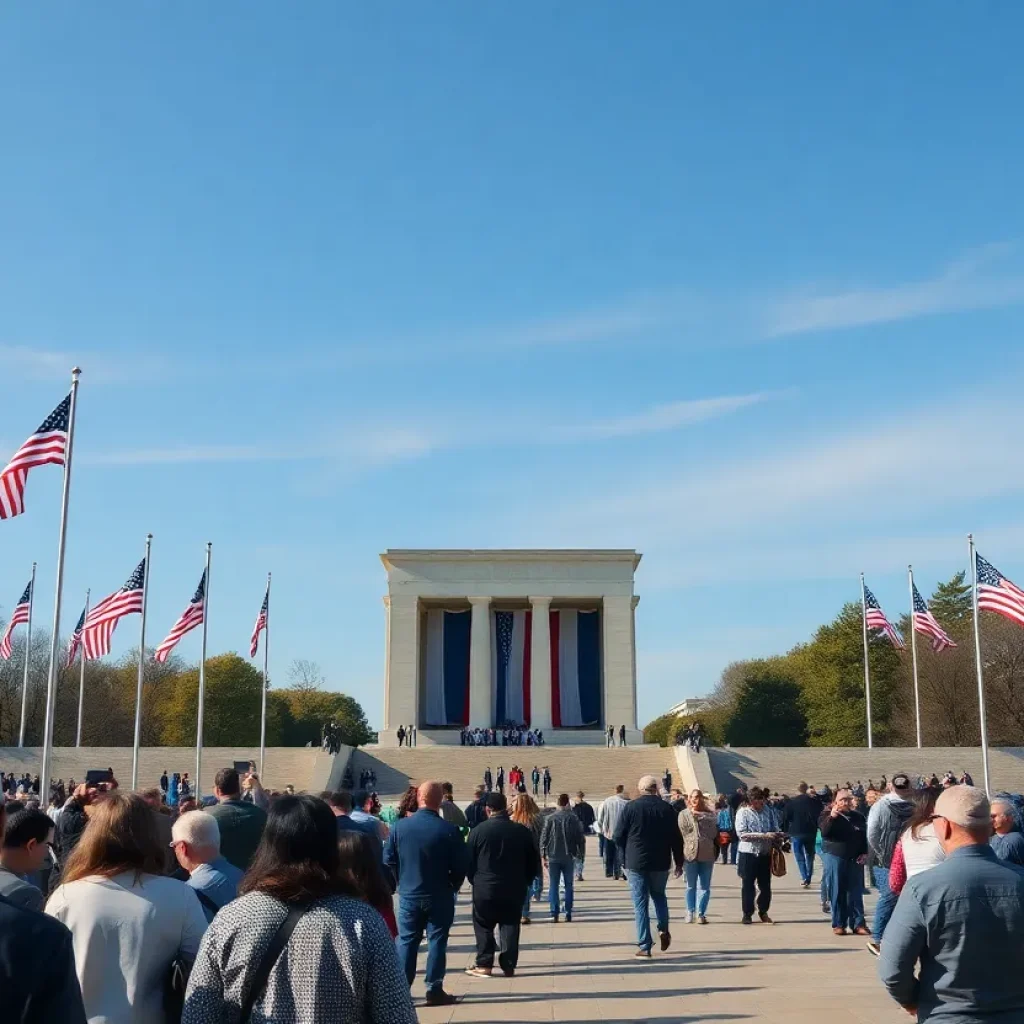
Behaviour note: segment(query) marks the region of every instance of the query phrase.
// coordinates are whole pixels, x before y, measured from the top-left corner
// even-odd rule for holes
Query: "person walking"
[[[662,781],[663,789],[665,793],[670,793],[672,789],[672,775],[669,769],[666,767],[663,774]]]
[[[543,795],[546,803],[547,799],[550,795],[552,787],[552,776],[549,767],[545,766],[542,773]]]
[[[205,810],[218,822],[222,855],[232,864],[244,872],[249,867],[260,841],[268,814],[254,803],[242,802],[241,796],[240,776],[234,768],[226,768],[217,772],[214,782],[214,794],[219,802]]]
[[[221,856],[219,827],[216,819],[207,813],[196,810],[182,815],[173,823],[171,846],[180,866],[189,875],[187,883],[197,894],[208,922],[212,921],[221,908],[236,898],[243,872]]]
[[[801,879],[801,886],[806,889],[810,887],[813,879],[816,832],[824,809],[821,800],[808,794],[808,784],[802,781],[797,786],[798,794],[788,800],[781,813],[781,829],[790,836],[793,854]]]
[[[686,903],[688,924],[697,920],[702,926],[707,924],[707,912],[711,891],[711,878],[717,853],[716,844],[718,832],[717,814],[709,806],[702,792],[695,788],[689,795],[686,808],[678,812],[678,825],[683,838],[684,872],[686,883]]]
[[[619,880],[624,877],[621,848],[614,842],[615,831],[623,810],[631,803],[625,794],[623,784],[617,784],[614,795],[604,800],[598,813],[597,826],[598,830],[605,840],[604,855],[605,877]]]
[[[718,842],[723,864],[735,865],[738,851],[738,837],[735,830],[735,814],[724,794],[719,794],[716,804],[718,831],[719,829]]]
[[[484,772],[483,782],[486,793],[490,793],[493,789],[493,776],[491,768],[488,766]]]
[[[910,799],[913,789],[910,778],[905,772],[898,772],[893,775],[888,792],[874,803],[869,812],[868,818],[867,837],[873,864],[872,875],[878,895],[872,925],[872,939],[867,945],[868,951],[877,957],[887,923],[895,907],[897,896],[892,891],[889,884],[889,872],[896,846],[904,827],[911,817],[913,809]]]
[[[471,832],[467,843],[468,859],[467,876],[473,887],[472,919],[476,943],[475,964],[466,970],[472,977],[491,977],[496,953],[501,971],[507,977],[514,976],[518,961],[522,913],[530,884],[539,873],[540,867],[531,829],[510,819],[505,797],[498,793],[489,795],[487,802],[488,820]],[[499,931],[500,944],[495,944],[494,929]]]
[[[574,873],[575,881],[580,882],[584,881],[584,872],[586,847],[585,838],[590,832],[596,820],[596,816],[592,805],[587,802],[583,791],[579,791],[576,795],[576,799],[572,808],[581,825],[584,837],[581,854],[574,861]]]
[[[984,791],[963,784],[948,789],[937,798],[933,818],[934,831],[947,857],[943,862],[908,879],[886,929],[878,966],[880,979],[894,1000],[919,1021],[971,1022],[1024,1020],[1024,869],[998,859],[989,844],[991,807]]]
[[[615,737],[614,726],[610,725],[607,727],[606,748],[612,748],[615,746]]]
[[[837,935],[847,935],[847,928],[855,935],[870,935],[865,923],[863,900],[863,864],[867,856],[866,818],[853,808],[853,795],[850,789],[841,789],[836,794],[830,810],[823,813],[820,822],[826,890],[831,907],[832,931]]]
[[[549,905],[554,923],[558,923],[560,919],[560,883],[564,883],[564,903],[565,921],[571,921],[574,902],[574,865],[585,849],[585,836],[579,818],[569,804],[569,795],[563,793],[556,798],[557,810],[545,818],[541,838],[540,849],[543,865],[548,874],[549,896]]]
[[[442,803],[440,809],[440,815],[447,822],[454,825],[458,828],[468,828],[468,822],[465,814],[454,801],[453,784],[445,781],[442,785]]]
[[[151,808],[137,795],[114,792],[94,807],[89,824],[63,869],[62,879],[45,906],[46,913],[65,924],[71,931],[76,967],[88,1019],[113,1024],[147,1024],[164,1020],[165,982],[175,961],[190,965],[196,957],[207,923],[198,899],[184,882],[163,876],[166,851],[160,844]]]
[[[1018,831],[1013,806],[1009,799],[996,797],[991,803],[991,818],[993,829],[990,845],[999,859],[1024,867],[1024,836]]]
[[[336,819],[325,802],[310,795],[284,795],[273,801],[255,858],[241,885],[241,895],[220,911],[206,933],[190,976],[181,1024],[239,1024],[244,1021],[304,1022],[359,1021],[368,1024],[416,1024],[417,1016],[388,929],[380,913],[355,890],[340,856]]]
[[[626,746],[626,729],[625,725],[621,725],[619,731],[619,744],[622,748]]]
[[[499,765],[497,769],[496,782],[496,787],[499,794],[504,795],[505,782],[506,776],[503,766]]]
[[[654,904],[661,951],[667,950],[671,943],[669,910],[666,894],[668,877],[674,861],[675,868],[674,877],[681,877],[683,870],[683,845],[676,814],[669,805],[658,796],[658,781],[653,775],[644,775],[638,782],[639,796],[622,811],[615,829],[613,840],[621,849],[633,900],[638,949],[634,956],[650,959],[653,942],[650,924],[650,902]]]
[[[398,925],[399,929],[398,952],[410,987],[415,977],[418,950],[425,931],[428,943],[425,984],[427,1006],[451,1006],[459,1000],[443,989],[448,939],[454,917],[455,897],[466,876],[467,865],[466,848],[457,827],[443,820],[439,812],[442,801],[442,786],[436,782],[425,782],[418,789],[418,811],[395,823],[386,844],[384,861],[397,880],[399,899]]]
[[[540,844],[544,821],[536,802],[532,797],[524,793],[517,796],[513,801],[510,817],[512,821],[528,828],[534,841],[538,867],[541,863]],[[527,889],[522,910],[521,925],[531,925],[530,906],[531,898],[539,903],[543,887],[543,872],[539,870]]]
[[[773,809],[766,805],[768,791],[756,786],[749,790],[747,804],[740,807],[736,814],[736,828],[739,840],[737,869],[741,882],[742,923],[746,925],[752,924],[755,907],[755,885],[757,890],[756,907],[760,921],[767,924],[774,923],[768,914],[772,900],[771,881],[771,849],[774,842],[782,837],[783,833],[779,829]]]
[[[487,791],[483,785],[478,785],[475,790],[473,802],[466,808],[465,815],[468,829],[472,829],[483,823],[486,819],[486,801]]]
[[[912,813],[898,841],[890,868],[890,886],[898,894],[907,880],[945,860],[945,854],[934,828],[932,818],[941,788],[929,788],[913,792],[910,800]],[[902,882],[897,889],[892,885],[893,875],[897,873],[898,862],[902,862]]]
[[[534,798],[538,798],[541,778],[541,774],[538,767],[535,765],[532,770],[531,775],[532,789]]]

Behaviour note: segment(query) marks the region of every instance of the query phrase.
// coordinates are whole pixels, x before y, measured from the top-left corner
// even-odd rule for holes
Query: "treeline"
[[[735,662],[726,667],[711,697],[710,707],[699,715],[710,745],[757,746],[862,746],[867,743],[861,606],[852,602],[844,606],[834,620],[820,627],[811,640],[778,657]],[[931,611],[958,646],[940,653],[932,652],[927,636],[917,637],[922,743],[928,746],[971,746],[980,744],[971,590],[963,572],[937,587],[928,603]],[[981,613],[989,742],[995,745],[1024,745],[1024,629],[990,612]],[[908,647],[900,652],[882,637],[869,638],[873,741],[878,746],[914,746],[916,742],[910,623],[908,614],[898,623]],[[645,728],[647,742],[672,743],[675,733],[686,721],[665,715]]]
[[[288,687],[267,690],[267,746],[320,745],[323,722],[332,719],[340,725],[341,742],[354,745],[370,742],[373,736],[362,708],[351,696],[325,689],[326,681],[315,663],[300,660],[291,664]],[[211,746],[251,746],[259,743],[262,675],[252,664],[232,652],[207,659],[204,725],[204,743]],[[144,669],[141,740],[143,746],[188,746],[195,745],[199,678],[198,666],[173,658],[160,665],[147,656]],[[86,662],[82,741],[86,746],[131,746],[133,741],[138,664],[138,649],[115,661]],[[16,639],[12,659],[0,662],[0,747],[17,745],[21,711],[24,638]],[[26,746],[42,744],[50,638],[45,631],[34,631],[27,693]],[[74,746],[77,722],[80,669],[78,661],[68,669],[61,666],[58,676],[54,728],[54,745]]]

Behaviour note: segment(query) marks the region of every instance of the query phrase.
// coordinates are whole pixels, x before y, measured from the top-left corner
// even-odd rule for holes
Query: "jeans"
[[[564,882],[565,891],[564,904],[565,913],[571,913],[573,905],[574,890],[573,861],[548,860],[549,878],[549,906],[552,915],[558,915],[560,911],[560,900],[559,887],[560,881]]]
[[[618,879],[622,877],[623,872],[622,857],[622,849],[609,839],[605,841],[604,857],[605,873],[606,877]]]
[[[578,858],[574,858],[573,863],[575,880],[582,881],[583,879],[583,873],[585,862],[585,857],[580,857]]]
[[[627,874],[633,900],[638,945],[642,950],[650,951],[653,945],[653,941],[650,926],[649,900],[654,902],[658,932],[667,932],[669,928],[669,911],[666,893],[666,887],[669,875],[669,871],[653,871],[641,872],[629,870]]]
[[[522,917],[530,917],[530,912],[531,900],[535,897],[539,897],[542,890],[543,880],[541,876],[537,876],[528,886],[522,910]]]
[[[684,866],[686,885],[686,906],[688,913],[696,912],[700,917],[705,917],[710,897],[710,885],[714,862],[704,861],[687,861]]]
[[[826,889],[831,905],[832,928],[848,928],[852,930],[865,925],[862,884],[863,878],[863,868],[857,861],[838,857],[824,851],[822,858]]]
[[[889,868],[875,866],[872,870],[873,877],[878,896],[873,920],[872,931],[873,940],[877,943],[881,943],[885,929],[894,910],[899,896],[891,892],[889,884]]]
[[[477,967],[493,968],[495,953],[498,952],[498,963],[504,974],[512,974],[517,966],[519,952],[520,932],[520,923],[518,919],[511,923],[508,907],[503,904],[495,905],[488,902],[473,902],[472,917],[476,946],[476,956],[475,963]],[[495,943],[494,928],[498,927],[499,943]]]
[[[771,857],[767,854],[760,855],[740,852],[738,859],[738,873],[742,883],[741,894],[742,914],[746,917],[752,917],[755,909],[755,881],[757,888],[756,909],[761,915],[768,912],[771,902]]]
[[[400,898],[399,907],[397,952],[410,986],[415,978],[418,951],[425,930],[428,942],[425,983],[428,992],[441,990],[446,970],[446,957],[449,934],[454,918],[454,899],[448,893],[430,901],[411,901]]]
[[[598,851],[599,857],[603,862],[605,853],[606,838],[602,832],[598,832]]]
[[[727,844],[718,847],[720,854],[722,864],[736,865],[738,847],[738,839],[734,838]]]
[[[812,881],[815,856],[815,837],[804,837],[792,836],[791,841],[794,858],[803,883],[808,883]]]

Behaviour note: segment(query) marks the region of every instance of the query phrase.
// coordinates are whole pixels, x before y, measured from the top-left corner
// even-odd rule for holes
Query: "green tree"
[[[275,739],[283,746],[305,746],[309,741],[316,745],[321,742],[323,725],[332,720],[339,726],[341,743],[355,746],[371,742],[372,734],[363,709],[351,696],[338,692],[300,687],[268,691],[268,720],[272,706],[278,730]]]
[[[750,673],[739,686],[734,709],[725,729],[726,742],[739,746],[804,746],[807,739],[807,718],[804,711],[800,684],[774,667],[763,666]]]
[[[965,633],[972,626],[972,587],[966,580],[966,571],[960,571],[948,581],[937,586],[928,603],[930,609],[940,623],[947,629]]]

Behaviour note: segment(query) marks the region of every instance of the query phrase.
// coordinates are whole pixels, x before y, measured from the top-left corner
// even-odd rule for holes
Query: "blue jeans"
[[[813,836],[809,838],[792,836],[791,841],[793,855],[801,877],[802,882],[808,883],[812,881],[815,856],[815,840]]]
[[[564,882],[565,891],[564,906],[565,913],[571,913],[573,906],[574,889],[573,860],[562,861],[554,860],[549,860],[548,864],[549,876],[549,905],[551,914],[556,915],[560,913],[560,899],[559,888],[560,880]]]
[[[606,840],[604,852],[605,875],[609,878],[619,878],[623,875],[622,852],[621,848],[610,840]]]
[[[887,925],[895,908],[898,898],[897,894],[892,893],[889,884],[889,868],[877,867],[872,867],[872,873],[878,896],[872,927],[872,935],[875,942],[880,943]]]
[[[574,866],[574,876],[576,880],[583,880],[583,873],[585,861],[584,857],[574,858],[573,864]]]
[[[653,945],[653,941],[650,926],[649,901],[653,901],[656,915],[657,928],[659,932],[667,932],[669,927],[669,910],[666,895],[666,887],[669,875],[669,871],[656,871],[640,872],[629,870],[627,874],[633,900],[638,945],[642,950],[650,951]]]
[[[826,890],[831,906],[832,927],[837,928],[848,928],[852,930],[865,925],[865,918],[863,904],[863,867],[854,860],[840,858],[825,852],[822,857]]]
[[[530,913],[531,901],[535,896],[539,896],[542,889],[543,881],[542,876],[538,876],[528,885],[522,911],[522,917],[529,917]]]
[[[688,912],[695,912],[700,916],[705,916],[710,898],[710,885],[714,862],[702,861],[687,861],[684,866],[686,885],[686,907]]]
[[[411,901],[400,897],[399,903],[397,952],[410,986],[415,978],[418,952],[425,930],[428,942],[425,982],[428,992],[441,990],[446,970],[446,957],[449,934],[453,922],[455,909],[453,894],[448,894],[429,901]]]

